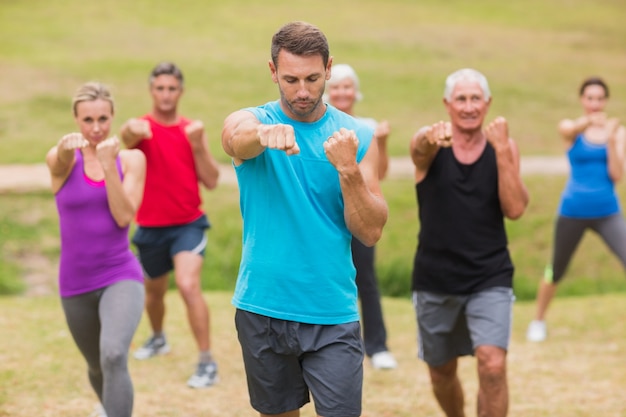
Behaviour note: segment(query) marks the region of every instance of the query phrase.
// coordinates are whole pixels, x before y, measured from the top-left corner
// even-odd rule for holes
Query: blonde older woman
[[[362,327],[365,349],[366,353],[375,369],[394,369],[397,365],[396,360],[387,347],[387,334],[385,326],[374,264],[375,248],[365,246],[357,239],[353,237],[352,244],[353,261],[357,270],[356,281],[361,302]],[[326,84],[326,92],[324,100],[340,110],[355,117],[354,112],[355,104],[363,98],[359,88],[359,79],[352,67],[346,64],[337,64],[332,66],[331,77]],[[374,127],[379,151],[379,179],[383,179],[386,175],[388,166],[387,140],[390,132],[389,122],[385,121],[377,122],[371,118],[359,118]]]

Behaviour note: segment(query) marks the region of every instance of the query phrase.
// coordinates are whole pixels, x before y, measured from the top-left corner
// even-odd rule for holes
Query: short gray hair
[[[469,68],[464,68],[453,73],[448,76],[445,83],[444,98],[448,103],[451,100],[453,91],[459,81],[464,81],[477,82],[480,86],[483,92],[485,101],[489,100],[491,96],[489,85],[485,76],[477,70]]]
[[[355,71],[350,65],[346,64],[334,64],[331,68],[331,75],[330,79],[326,81],[326,85],[328,86],[336,84],[346,79],[351,79],[354,85],[355,91],[356,101],[360,101],[363,97],[362,93],[360,91],[360,86],[359,79]],[[328,95],[324,93],[324,100],[327,101],[328,99]]]

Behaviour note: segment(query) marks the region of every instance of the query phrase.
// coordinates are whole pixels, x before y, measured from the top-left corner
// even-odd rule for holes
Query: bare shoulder
[[[144,154],[141,150],[137,149],[124,149],[119,152],[120,158],[123,164],[129,167],[136,168],[140,169],[146,165],[146,158]]]

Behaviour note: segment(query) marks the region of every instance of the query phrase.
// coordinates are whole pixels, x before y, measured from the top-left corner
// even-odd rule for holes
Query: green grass
[[[441,101],[444,77],[460,67],[476,67],[488,76],[494,97],[490,118],[503,114],[509,120],[511,135],[518,140],[522,155],[562,153],[555,129],[558,119],[579,115],[577,88],[584,76],[603,75],[611,87],[610,115],[626,115],[626,55],[624,49],[626,10],[622,0],[573,0],[451,1],[428,0],[264,1],[157,1],[0,0],[0,163],[39,163],[60,136],[76,129],[70,113],[70,98],[79,85],[94,78],[110,85],[116,98],[116,130],[127,118],[148,112],[147,74],[156,62],[171,58],[183,67],[187,87],[180,111],[205,122],[212,150],[221,162],[228,161],[218,142],[224,117],[233,110],[277,98],[267,65],[271,35],[285,22],[300,19],[315,23],[327,34],[335,62],[352,64],[359,74],[365,99],[356,110],[362,115],[391,121],[390,154],[405,157],[410,137],[418,127],[446,117]],[[510,358],[511,417],[626,416],[623,400],[623,367],[625,328],[619,319],[624,303],[624,294],[578,298],[573,295],[626,291],[623,269],[595,235],[587,235],[580,246],[559,295],[550,312],[551,338],[543,346],[525,344],[522,334],[534,308],[531,302],[516,303]],[[251,415],[229,301],[237,272],[241,245],[241,227],[235,187],[223,186],[203,197],[213,225],[202,280],[212,309],[214,350],[222,367],[222,384],[201,394],[184,387],[195,353],[178,294],[168,294],[168,328],[175,348],[171,356],[146,363],[130,362],[136,393],[137,416]],[[57,297],[0,297],[2,340],[0,351],[0,416],[85,416],[96,401],[86,381],[84,365],[65,326]],[[377,249],[377,268],[384,299],[391,348],[402,364],[397,373],[375,373],[366,367],[364,417],[439,416],[423,366],[415,358],[415,322],[407,296],[418,227],[414,188],[411,180],[387,180],[382,185],[392,213]],[[55,280],[59,250],[56,212],[50,192],[0,195],[0,294],[23,292],[33,276]],[[565,177],[527,176],[532,201],[523,219],[507,223],[511,250],[516,267],[515,290],[519,301],[531,299],[550,253],[554,215]],[[461,374],[466,385],[467,410],[474,410],[475,376],[473,360],[461,360]],[[135,346],[149,333],[145,318],[138,331]],[[623,184],[619,186],[620,198],[626,198]],[[309,405],[302,416],[314,415]]]
[[[277,98],[276,86],[270,80],[268,66],[270,37],[283,22],[299,19],[315,23],[327,34],[335,61],[351,63],[359,73],[365,99],[356,110],[361,114],[391,121],[392,130],[390,148],[392,155],[406,155],[409,137],[421,125],[446,117],[441,101],[444,77],[460,67],[473,66],[487,74],[495,97],[491,116],[504,115],[510,120],[512,135],[519,140],[522,154],[552,154],[562,152],[554,130],[558,119],[579,114],[576,92],[582,78],[598,73],[608,80],[613,98],[608,111],[619,116],[626,113],[626,60],[622,40],[626,38],[626,10],[620,0],[568,1],[515,0],[506,2],[485,0],[471,2],[457,1],[360,0],[305,2],[235,0],[231,1],[139,1],[106,0],[97,2],[32,0],[27,3],[2,1],[0,20],[0,58],[0,163],[39,162],[61,135],[75,129],[70,113],[70,99],[77,86],[93,78],[110,84],[117,99],[116,128],[129,117],[145,113],[150,108],[146,77],[155,62],[168,58],[180,63],[186,76],[187,91],[181,107],[185,114],[205,121],[214,153],[223,161],[227,159],[218,142],[224,116],[236,109]]]
[[[523,334],[534,310],[533,303],[516,301],[508,363],[510,398],[510,417],[625,417],[626,413],[623,394],[626,378],[621,365],[626,354],[626,328],[620,319],[626,296],[614,295],[580,297],[556,300],[549,313],[549,339],[540,345],[526,342]],[[58,296],[39,297],[0,297],[2,340],[0,351],[0,417],[83,417],[89,414],[97,400],[87,381],[85,364],[68,331]],[[206,291],[205,297],[211,308],[212,328],[212,351],[220,367],[221,382],[211,389],[199,391],[189,389],[184,383],[193,370],[196,354],[181,298],[177,292],[167,293],[167,312],[165,326],[172,349],[171,354],[146,361],[129,360],[129,366],[135,389],[135,417],[256,416],[249,405],[240,348],[237,340],[229,292]],[[366,361],[364,369],[363,417],[438,417],[442,415],[432,393],[426,367],[416,356],[416,323],[410,300],[406,298],[383,298],[383,304],[389,337],[388,342],[400,365],[395,371],[374,372]],[[464,385],[467,416],[475,415],[477,381],[474,358],[460,359],[459,373]],[[150,332],[145,314],[133,341],[133,350],[141,344]],[[302,417],[314,417],[313,407],[307,404],[302,411]]]
[[[60,252],[56,211],[51,193],[42,193],[0,195],[0,227],[1,235],[0,282],[0,293],[19,293],[25,290],[24,278],[36,273],[46,274],[53,283],[56,278],[56,263]],[[550,259],[554,217],[558,202],[558,197],[565,182],[565,176],[532,176],[524,177],[532,197],[527,211],[521,219],[506,224],[509,236],[509,246],[516,269],[514,282],[516,295],[521,301],[534,298],[536,287],[545,266]],[[414,186],[411,180],[387,180],[383,182],[383,191],[390,208],[390,215],[382,237],[376,247],[376,266],[381,290],[386,296],[409,297],[413,258],[417,242],[418,224]],[[203,287],[208,290],[232,290],[237,276],[241,249],[241,222],[238,203],[238,190],[235,186],[223,185],[212,191],[203,193],[204,206],[213,225],[208,233],[209,245],[202,273]],[[617,292],[626,292],[626,283],[622,266],[596,235],[587,232],[576,253],[566,278],[559,287],[559,296],[565,296]],[[626,190],[622,186],[619,191],[622,201],[626,200]]]
[[[110,84],[117,99],[115,129],[127,118],[148,112],[147,74],[155,63],[166,58],[179,62],[186,76],[186,92],[180,107],[184,115],[205,120],[211,148],[221,162],[229,160],[221,148],[219,138],[224,117],[233,110],[275,99],[278,95],[267,68],[271,35],[285,22],[298,19],[314,22],[327,34],[335,61],[353,64],[360,76],[364,99],[357,110],[361,114],[391,121],[390,153],[394,156],[407,156],[409,138],[419,126],[446,117],[441,101],[444,76],[460,67],[475,66],[489,77],[494,96],[490,118],[503,113],[509,120],[511,133],[518,141],[522,155],[562,153],[561,144],[554,131],[558,119],[578,115],[577,84],[586,76],[599,73],[608,80],[613,98],[608,109],[613,114],[626,115],[626,58],[621,40],[626,39],[626,9],[619,0],[602,0],[591,3],[581,0],[544,2],[539,0],[452,2],[393,0],[383,3],[373,0],[321,1],[314,4],[271,0],[260,3],[252,0],[171,2],[106,0],[95,2],[33,0],[27,3],[3,1],[0,17],[0,62],[0,163],[42,163],[45,153],[63,134],[76,129],[70,113],[70,99],[78,85],[96,78]],[[0,248],[0,291],[12,293],[24,290],[22,275],[32,273],[32,256],[43,256],[53,264],[59,253],[54,205],[49,193],[0,195]],[[528,177],[532,203],[523,219],[508,224],[511,249],[516,266],[516,291],[521,298],[530,298],[549,256],[554,214],[564,177]],[[392,215],[377,249],[378,273],[386,295],[403,296],[409,291],[411,266],[418,228],[413,185],[410,180],[387,180],[383,185]],[[205,195],[205,207],[213,223],[207,260],[203,273],[205,288],[229,290],[233,286],[239,261],[241,228],[235,188],[223,187]],[[594,236],[588,236],[577,253],[570,275],[560,290],[563,294],[625,290],[622,269]]]

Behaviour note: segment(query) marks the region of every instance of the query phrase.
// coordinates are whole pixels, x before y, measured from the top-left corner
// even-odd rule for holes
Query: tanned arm
[[[328,159],[338,171],[341,189],[344,201],[344,217],[348,228],[354,236],[366,246],[374,246],[381,236],[383,228],[388,218],[388,206],[382,195],[379,182],[378,169],[379,158],[377,142],[374,137],[366,154],[359,164],[356,160],[356,155],[359,143],[355,132],[342,128],[327,140],[323,145]]]
[[[515,142],[508,135],[508,126],[506,121],[503,117],[499,117],[489,124],[485,130],[485,135],[495,150],[498,173],[498,188],[500,203],[504,216],[513,220],[518,219],[524,212],[529,202],[529,195],[526,187],[522,180],[520,170],[520,158],[519,151]]]

